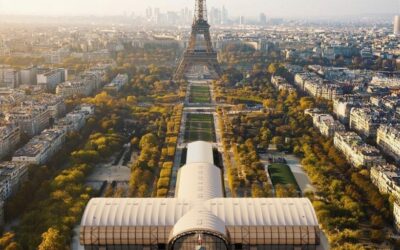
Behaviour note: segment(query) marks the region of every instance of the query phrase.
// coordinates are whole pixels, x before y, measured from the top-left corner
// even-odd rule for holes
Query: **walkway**
[[[295,155],[289,154],[285,154],[277,151],[272,147],[271,149],[271,146],[267,154],[260,154],[260,157],[261,161],[264,165],[268,176],[268,172],[267,169],[269,164],[268,159],[272,157],[279,158],[277,157],[285,158],[287,164],[290,168],[300,188],[303,195],[308,191],[315,192],[316,190],[313,186],[309,178],[303,169],[300,160]]]

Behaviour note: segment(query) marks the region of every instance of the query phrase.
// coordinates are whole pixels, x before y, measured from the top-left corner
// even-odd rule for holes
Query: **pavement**
[[[216,142],[212,145],[223,155],[221,132],[219,128],[219,123],[216,112],[216,108],[217,104],[215,100],[215,95],[209,80],[199,80],[189,80],[185,100],[185,105],[182,117],[178,138],[176,154],[175,154],[170,186],[168,194],[168,197],[174,197],[175,193],[176,184],[177,178],[177,174],[180,167],[182,154],[183,149],[188,145],[184,140],[185,131],[185,127],[188,114],[212,114],[214,118],[214,123],[216,138]],[[191,86],[210,86],[211,104],[191,103],[189,102],[190,98],[190,92]],[[228,181],[226,171],[224,171],[225,192],[228,197],[230,197],[231,193],[229,189]]]

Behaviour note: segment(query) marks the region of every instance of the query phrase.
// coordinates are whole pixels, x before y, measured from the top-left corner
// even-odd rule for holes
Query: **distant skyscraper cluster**
[[[220,7],[210,7],[207,12],[208,20],[209,24],[214,26],[223,25],[233,25],[237,24],[242,25],[265,25],[269,22],[267,17],[265,13],[260,13],[258,17],[230,16],[228,9],[224,6]],[[192,9],[186,7],[178,11],[169,11],[163,12],[158,8],[148,7],[145,11],[145,22],[158,25],[188,25],[192,23],[194,14]]]
[[[186,7],[182,9],[178,12],[173,11],[161,12],[159,8],[148,7],[145,12],[145,16],[146,22],[155,24],[160,25],[185,25],[190,24],[193,20],[193,11]],[[267,17],[264,13],[260,13],[259,18],[248,18],[244,16],[234,17],[230,17],[228,10],[225,6],[220,7],[222,8],[211,7],[208,12],[208,22],[212,25],[225,25],[234,24],[245,25],[249,24],[256,25],[267,25]]]
[[[156,8],[148,7],[145,12],[145,15],[147,22],[158,24],[176,25],[181,24],[187,24],[191,22],[193,18],[193,12],[186,7],[179,12],[172,11],[164,12],[166,13],[161,12],[159,8]]]
[[[210,24],[215,25],[220,25],[227,24],[228,22],[228,10],[227,10],[224,5],[222,8],[218,8],[212,7],[209,12],[209,20]]]

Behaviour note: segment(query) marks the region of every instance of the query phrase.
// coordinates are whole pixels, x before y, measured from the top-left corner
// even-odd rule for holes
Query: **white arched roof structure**
[[[179,171],[176,192],[176,198],[183,199],[198,200],[206,200],[218,197],[222,198],[224,196],[223,191],[223,186],[221,176],[221,170],[213,165],[208,163],[189,163],[181,168]]]
[[[171,236],[172,238],[177,236],[180,234],[193,231],[194,230],[199,230],[208,231],[222,235],[227,235],[225,224],[221,219],[202,206],[198,206],[187,213],[179,220],[178,220],[173,229]]]
[[[194,215],[193,211],[200,211],[217,217],[223,222],[225,226],[256,226],[260,225],[279,226],[315,226],[319,224],[313,208],[309,200],[304,198],[217,198],[208,200],[203,203],[192,200],[160,198],[94,198],[89,202],[84,213],[81,223],[84,226],[173,226],[183,217],[187,214]],[[197,217],[193,215],[193,220]]]
[[[180,235],[199,230],[217,234],[233,244],[245,242],[249,244],[317,244],[319,230],[317,217],[310,201],[305,198],[224,198],[221,169],[211,164],[212,150],[211,144],[202,142],[189,145],[189,154],[195,154],[195,149],[199,150],[201,155],[207,158],[206,162],[197,162],[201,159],[190,155],[191,162],[182,167],[179,171],[175,198],[95,198],[90,201],[85,210],[81,224],[81,244],[89,246],[115,244],[127,245],[132,244],[137,245],[167,244]]]
[[[198,142],[189,143],[187,149],[187,153],[186,164],[197,163],[208,163],[214,165],[213,152],[212,144],[207,142],[201,141],[196,141]]]

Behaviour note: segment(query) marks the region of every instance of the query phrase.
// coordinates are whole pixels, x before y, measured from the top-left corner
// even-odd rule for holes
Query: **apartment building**
[[[333,137],[336,131],[345,131],[345,129],[344,125],[334,119],[331,115],[327,114],[315,114],[311,116],[313,117],[313,123],[314,127],[318,129],[323,136],[328,137]]]
[[[4,124],[0,124],[0,159],[9,154],[17,147],[20,142],[21,137],[20,133],[20,127],[15,123],[2,123]]]
[[[370,176],[372,182],[379,190],[383,194],[388,194],[394,196],[400,202],[400,169],[394,165],[386,164],[382,164],[371,167]]]
[[[49,129],[44,131],[39,135],[33,138],[23,147],[17,150],[13,156],[12,161],[19,162],[25,162],[30,164],[34,164],[38,165],[46,163],[62,146],[65,141],[65,137],[66,133],[64,130],[56,129]]]
[[[128,75],[126,74],[118,74],[112,81],[111,83],[107,84],[104,88],[105,91],[114,92],[114,93],[119,92],[122,88],[124,86],[128,83],[129,79]]]
[[[388,115],[384,110],[374,107],[367,106],[369,107],[352,108],[350,114],[350,129],[354,130],[364,137],[368,138],[369,137],[374,138],[380,125],[388,122]]]
[[[367,144],[363,142],[362,138],[353,132],[346,132],[336,132],[334,138],[334,143],[335,147],[339,149],[345,156],[347,160],[351,163],[351,165],[357,168],[366,167],[371,167],[375,165],[385,163],[385,161],[380,153],[380,151],[374,147]]]
[[[55,90],[58,85],[58,84],[62,83],[66,81],[68,77],[68,72],[66,69],[61,68],[57,69],[48,70],[44,72],[37,74],[37,84],[48,90]]]
[[[398,162],[400,162],[400,125],[394,125],[384,124],[379,127],[377,131],[377,145],[386,153],[391,156]]]
[[[17,189],[22,182],[27,178],[28,168],[28,164],[21,162],[0,162],[0,199],[4,201],[6,199],[10,197]]]
[[[20,106],[18,106],[9,111],[5,113],[5,117],[8,122],[12,122],[17,123],[20,127],[21,133],[31,137],[38,134],[42,131],[49,126],[49,122],[51,117],[49,109],[44,105],[38,105],[32,102],[28,103],[25,103]]]
[[[91,81],[87,81],[85,78],[85,80],[64,82],[58,85],[56,89],[56,94],[64,97],[65,98],[73,96],[88,96],[92,94],[95,89],[95,82]]]

